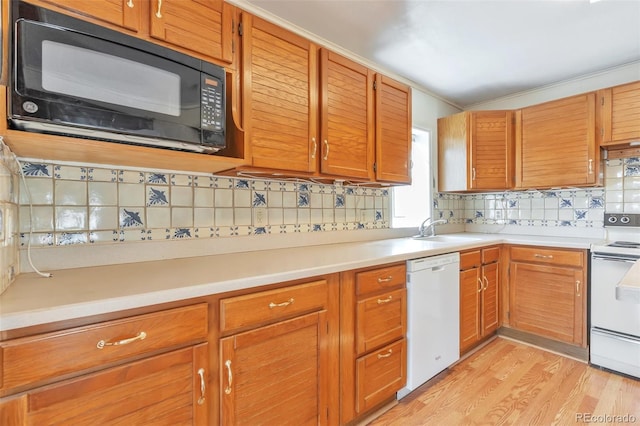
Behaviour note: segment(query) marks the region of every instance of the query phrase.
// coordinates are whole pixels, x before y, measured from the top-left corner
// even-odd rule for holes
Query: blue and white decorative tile
[[[118,181],[118,171],[114,169],[92,168],[88,169],[88,180],[98,182],[114,182],[114,183]]]
[[[171,174],[170,179],[171,185],[178,186],[192,186],[193,182],[192,181],[193,177],[191,175],[179,174]]]
[[[225,189],[229,189],[233,188],[234,184],[234,180],[231,178],[216,177],[214,180],[214,187],[216,188]]]
[[[169,189],[166,187],[157,187],[147,186],[147,193],[146,206],[152,207],[169,206]]]
[[[640,165],[627,165],[625,166],[624,175],[625,177],[629,177],[640,176]]]
[[[216,229],[212,227],[196,227],[198,228],[194,228],[194,238],[203,238],[201,239],[215,238],[216,236]]]
[[[68,233],[65,232],[61,233],[56,233],[55,235],[56,241],[56,245],[60,246],[67,245],[71,245],[84,244],[88,242],[87,234],[82,232],[80,233]]]
[[[127,208],[123,206],[120,210],[120,219],[119,223],[121,228],[142,228],[144,225],[143,221],[144,213],[144,209],[140,209],[133,207]]]
[[[29,238],[30,238],[32,246],[41,246],[39,247],[54,246],[54,233],[20,233],[20,247],[26,247],[29,243]]]
[[[624,163],[630,165],[640,165],[640,157],[630,157],[623,159]]]
[[[588,211],[586,210],[576,209],[575,211],[574,209],[575,219],[578,220],[586,220]]]
[[[160,173],[156,172],[154,173],[147,173],[146,178],[146,182],[150,184],[157,185],[166,185],[170,184],[168,175],[164,173]]]
[[[54,168],[54,177],[57,179],[83,181],[87,181],[87,168],[82,167],[55,165]]]
[[[345,198],[344,194],[336,194],[335,199],[335,203],[334,207],[337,208],[344,208],[345,206]]]
[[[250,181],[246,179],[236,179],[235,182],[234,188],[239,189],[250,189],[251,185],[250,186]]]
[[[484,216],[483,212],[479,211],[476,211],[474,215],[476,219],[477,218],[483,218]]]
[[[22,162],[22,170],[25,176],[32,177],[53,177],[52,166],[44,163],[40,163]]]
[[[119,241],[119,232],[115,230],[106,230],[102,231],[93,231],[89,233],[89,242],[93,244],[98,243],[110,243]]]
[[[118,170],[118,182],[123,183],[134,183],[139,184],[144,182],[145,177],[143,172],[130,171],[124,170]]]
[[[255,235],[266,235],[270,233],[270,228],[267,226],[261,226],[259,227],[254,227],[252,231],[252,234]]]
[[[356,193],[355,189],[352,187],[346,187],[345,190],[345,194],[348,195],[355,195]]]
[[[558,224],[561,226],[573,226],[573,222],[572,222],[569,220],[560,220]]]
[[[602,197],[592,197],[589,202],[589,208],[592,209],[597,209],[604,208],[605,204],[604,198]]]
[[[192,228],[188,228],[181,227],[172,229],[172,232],[171,239],[191,239],[193,236],[193,232]]]
[[[572,199],[568,198],[560,198],[559,203],[559,207],[562,208],[573,208],[573,203]]]
[[[508,208],[517,208],[518,206],[518,201],[513,199],[507,201]]]
[[[267,206],[267,199],[266,192],[262,192],[254,191],[253,196],[252,206],[255,207],[263,207]]]
[[[300,207],[309,207],[310,205],[310,194],[307,192],[299,192],[298,195],[298,199],[297,206]]]
[[[253,180],[251,186],[254,191],[261,191],[263,192],[269,190],[270,185],[268,181],[260,180]]]
[[[544,191],[543,194],[544,197],[547,198],[553,198],[558,196],[557,192],[555,191]]]

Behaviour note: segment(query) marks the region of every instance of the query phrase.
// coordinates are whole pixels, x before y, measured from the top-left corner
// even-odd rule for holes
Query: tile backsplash
[[[0,293],[7,289],[13,281],[19,269],[18,260],[18,246],[19,242],[18,231],[18,195],[19,169],[13,155],[9,149],[4,143],[0,141],[0,260]]]
[[[32,206],[30,212],[27,191],[20,192],[20,229],[22,246],[27,245],[31,223],[31,243],[34,247],[200,238],[211,238],[269,234],[389,228],[389,190],[385,189],[322,184],[296,181],[273,181],[203,175],[74,166],[50,163],[24,161],[22,165],[30,189]]]

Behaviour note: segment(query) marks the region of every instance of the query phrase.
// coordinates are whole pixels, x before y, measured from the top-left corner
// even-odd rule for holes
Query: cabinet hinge
[[[601,105],[604,105],[605,104],[605,100],[604,97],[601,97]]]
[[[375,81],[373,81],[373,89],[376,90],[377,88],[377,82]]]
[[[374,162],[373,165],[373,171],[376,172],[377,172],[377,163]]]
[[[511,320],[510,319],[510,311],[507,311],[506,315],[507,313],[507,319]]]
[[[604,135],[604,128],[602,128],[600,129],[601,137],[605,136]]]
[[[238,32],[239,36],[242,36],[243,34],[243,24],[241,21],[238,25]]]

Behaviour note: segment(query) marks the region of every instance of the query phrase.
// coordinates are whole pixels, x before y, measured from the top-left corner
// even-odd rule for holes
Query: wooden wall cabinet
[[[0,402],[1,423],[10,418],[22,420],[18,424],[104,424],[118,422],[125,424],[159,423],[166,424],[208,424],[210,404],[207,331],[208,323],[206,302],[195,305],[86,326],[5,341],[0,344],[3,377],[2,392],[24,392],[22,396],[6,398]]]
[[[438,184],[440,192],[487,190],[500,190],[513,188],[514,116],[513,111],[469,111],[438,119]]]
[[[204,2],[193,0],[115,0],[94,1],[74,0],[35,0],[34,3],[39,3],[46,7],[56,6],[82,19],[89,19],[99,24],[108,26],[151,41],[160,42],[181,51],[217,62],[229,64],[233,61],[233,39],[235,32],[233,21],[234,7],[222,0],[211,0]]]
[[[592,186],[600,183],[599,169],[600,165],[600,153],[595,141],[595,93],[591,92],[524,108],[516,111],[516,154],[515,158],[516,182],[517,189],[547,188],[561,186]]]
[[[461,355],[488,337],[494,334],[500,325],[499,314],[499,303],[500,269],[499,264],[501,248],[496,246],[463,252],[460,255],[460,349]]]
[[[345,424],[363,416],[395,397],[395,393],[405,385],[407,364],[406,341],[407,318],[406,267],[404,263],[352,271],[341,273],[341,370],[342,380],[340,397],[341,405],[340,423]]]
[[[640,81],[617,86],[597,91],[597,131],[596,135],[599,145],[604,147],[628,144],[632,142],[640,142]]]
[[[338,420],[337,383],[336,375],[339,371],[337,358],[339,325],[337,311],[330,308],[333,298],[337,299],[338,275],[332,275],[314,281],[220,300],[220,373],[221,425],[248,424],[336,424]]]
[[[319,47],[303,37],[244,12],[243,23],[244,128],[248,135],[251,166],[237,170],[257,173],[374,182],[406,183],[410,181],[409,172],[411,135],[411,123],[410,88],[374,72],[366,67],[327,49]]]
[[[510,296],[509,317],[512,328],[581,347],[586,347],[587,337],[586,329],[587,269],[587,255],[585,250],[576,250],[540,247],[512,246],[510,250]]]

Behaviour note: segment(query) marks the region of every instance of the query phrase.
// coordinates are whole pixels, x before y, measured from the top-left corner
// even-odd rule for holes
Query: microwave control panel
[[[217,78],[202,74],[201,112],[201,120],[202,128],[213,131],[223,131],[225,118],[224,111],[225,106],[223,101],[224,97],[223,93],[224,89],[224,83]]]

